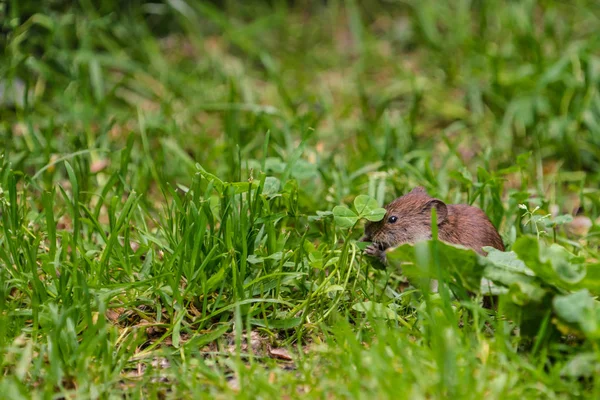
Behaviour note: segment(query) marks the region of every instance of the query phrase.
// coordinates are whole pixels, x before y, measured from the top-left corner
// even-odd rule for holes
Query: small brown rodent
[[[373,243],[366,248],[366,253],[379,258],[385,263],[385,250],[406,243],[413,243],[431,238],[431,208],[436,206],[439,239],[448,243],[461,245],[472,249],[481,254],[485,255],[484,246],[490,246],[503,251],[504,247],[502,240],[496,229],[482,210],[478,208],[464,204],[446,204],[440,200],[429,196],[423,187],[416,187],[410,192],[396,199],[384,207],[387,211],[385,217],[380,221],[367,223],[365,227],[365,235],[361,240]]]

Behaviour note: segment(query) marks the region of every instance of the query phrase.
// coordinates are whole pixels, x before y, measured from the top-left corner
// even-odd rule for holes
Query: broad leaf
[[[374,222],[379,221],[383,219],[387,211],[383,208],[378,208],[374,209],[369,211],[371,212],[362,215],[363,218],[365,218],[370,221]]]
[[[553,307],[558,317],[565,322],[576,327],[590,339],[600,339],[600,303],[593,299],[588,290],[583,289],[574,293],[562,296],[556,296],[553,300]]]
[[[547,292],[542,286],[542,282],[534,277],[534,273],[525,265],[523,261],[518,259],[516,253],[512,252],[503,252],[494,248],[486,247],[485,249],[488,253],[487,257],[480,257],[485,266],[484,277],[498,285],[502,286],[508,289],[508,295],[511,301],[516,304],[523,305],[529,303],[530,301],[539,302]]]
[[[460,246],[456,246],[442,242],[436,242],[442,278],[447,280],[451,278],[459,285],[471,291],[479,291],[484,266],[474,251]],[[431,257],[433,249],[434,241],[430,240],[428,241],[420,242],[415,245],[405,244],[387,253],[387,259],[390,264],[400,266],[409,278],[418,278],[436,279],[438,278],[436,269],[432,263],[433,257]],[[429,265],[424,265],[418,260],[427,260]],[[407,261],[412,264],[405,264]]]
[[[268,176],[265,180],[262,192],[263,195],[272,196],[279,193],[280,188],[281,186],[280,181],[277,177]]]
[[[600,363],[598,363],[598,354],[591,352],[577,354],[567,362],[561,370],[560,375],[572,378],[579,378],[583,377],[590,378],[595,375],[600,374]]]
[[[589,290],[592,294],[596,295],[600,295],[600,263],[594,264],[586,264],[586,275],[577,285],[578,288],[584,288]]]
[[[308,220],[311,221],[319,221],[325,219],[330,216],[333,215],[332,211],[317,211],[316,214],[318,215],[312,215],[308,216]]]
[[[572,255],[562,246],[555,244],[547,246],[540,242],[535,237],[527,236],[523,236],[517,240],[513,246],[514,251],[525,264],[529,268],[540,278],[546,283],[565,290],[575,289],[577,283],[585,277],[586,271],[581,259]]]
[[[350,228],[355,225],[359,218],[353,211],[348,208],[344,206],[337,206],[333,208],[334,221],[337,225],[343,228]]]
[[[362,215],[363,213],[367,212],[372,209],[379,208],[376,200],[367,195],[358,195],[354,200],[354,206],[358,215]]]
[[[564,214],[566,215],[561,215],[551,219],[545,221],[546,226],[552,227],[569,223],[573,221],[573,217],[568,214]]]
[[[313,178],[317,175],[318,171],[317,166],[307,161],[302,159],[298,159],[293,165],[291,172],[293,177],[302,180]]]
[[[383,208],[379,207],[377,201],[373,198],[369,196],[365,195],[360,195],[355,198],[354,202],[354,206],[359,217],[360,218],[365,218],[370,221],[379,221],[385,216],[386,210]]]
[[[513,251],[501,251],[492,247],[487,246],[483,248],[489,254],[484,258],[486,263],[493,265],[495,267],[510,271],[524,274],[530,276],[534,276],[533,271],[526,266],[523,261],[518,258],[517,254]]]

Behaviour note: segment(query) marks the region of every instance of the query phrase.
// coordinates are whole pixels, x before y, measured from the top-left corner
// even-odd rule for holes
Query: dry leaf
[[[124,310],[122,307],[118,307],[120,308],[108,309],[106,312],[106,318],[115,325],[118,321],[119,317],[123,314]]]
[[[283,348],[269,348],[269,357],[288,361],[292,361],[292,357],[287,349]]]
[[[250,335],[250,347],[253,354],[260,355],[264,355],[267,345],[267,338],[262,338],[257,331],[251,331],[249,337]],[[235,333],[233,332],[226,335],[228,345],[226,351],[232,354],[236,352],[235,337]],[[242,335],[241,346],[241,351],[248,352],[248,344],[247,339],[248,335],[244,332]]]

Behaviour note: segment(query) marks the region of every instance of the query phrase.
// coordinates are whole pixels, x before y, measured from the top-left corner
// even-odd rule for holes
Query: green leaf
[[[175,348],[179,348],[180,344],[180,337],[181,325],[183,318],[184,317],[186,313],[181,311],[179,311],[173,327],[172,336],[172,343]]]
[[[297,327],[302,322],[302,318],[289,318],[287,319],[268,319],[264,320],[260,319],[251,319],[250,322],[252,325],[262,327],[274,329],[291,329]]]
[[[361,250],[365,250],[367,246],[369,246],[370,243],[368,242],[364,242],[356,241],[355,243],[356,247],[357,247]]]
[[[561,370],[560,375],[572,378],[582,378],[580,377],[590,378],[595,375],[600,374],[600,365],[597,354],[592,352],[583,353],[577,354],[567,362]]]
[[[373,209],[378,208],[378,204],[376,200],[367,195],[358,195],[354,200],[354,206],[358,215],[361,215],[366,212]]]
[[[372,210],[367,214],[363,214],[362,217],[367,219],[367,220],[375,222],[383,219],[387,211],[383,208],[377,208]]]
[[[298,159],[293,165],[291,172],[291,175],[295,178],[299,180],[303,180],[313,178],[317,176],[318,170],[316,165],[302,159]]]
[[[280,180],[275,177],[270,176],[266,176],[262,192],[263,195],[271,196],[279,193],[280,187],[281,187]]]
[[[523,261],[518,258],[517,254],[513,251],[504,252],[492,247],[487,246],[483,249],[488,252],[487,256],[485,258],[486,265],[492,265],[495,267],[518,273],[521,273],[530,276],[534,275],[533,271],[527,267]]]
[[[583,264],[583,260],[574,256],[563,247],[557,244],[547,246],[540,242],[535,237],[529,236],[523,236],[517,240],[513,246],[514,251],[525,264],[540,278],[547,284],[566,290],[571,290],[576,288],[576,284],[582,280],[585,276],[586,270]]]
[[[312,251],[308,253],[309,262],[311,266],[311,267],[320,269],[323,267],[324,257],[322,253],[322,252],[315,250]]]
[[[398,315],[392,310],[383,304],[374,302],[366,301],[368,302],[360,302],[353,305],[352,309],[369,315],[375,318],[381,318],[390,320],[394,320],[398,319]]]
[[[215,273],[209,278],[206,285],[206,289],[207,291],[211,290],[215,287],[220,284],[224,277],[225,276],[226,268],[227,267],[223,266]]]
[[[268,259],[278,261],[283,257],[283,253],[281,252],[276,252],[265,257],[261,257],[254,254],[248,256],[247,258],[247,262],[251,264],[258,264],[263,262]]]
[[[516,164],[522,169],[526,169],[532,156],[532,151],[530,151],[521,154],[517,156]]]
[[[259,181],[253,181],[251,182],[237,182],[227,183],[226,185],[234,188],[234,193],[237,194],[241,194],[249,191],[252,186],[252,190],[256,190],[259,185]]]
[[[541,283],[533,277],[505,269],[499,268],[490,268],[489,266],[485,269],[484,274],[485,278],[494,282],[495,284],[507,287],[508,291],[507,295],[513,303],[520,305],[524,305],[530,302],[540,302],[543,298],[547,291],[542,287]]]
[[[437,248],[440,265],[443,266],[442,271],[442,279],[450,280],[454,281],[461,286],[471,291],[476,292],[480,290],[481,281],[483,270],[483,265],[477,253],[470,249],[445,243],[441,241],[437,243]],[[392,265],[401,266],[406,275],[410,278],[420,279],[424,278],[433,279],[437,278],[435,271],[430,265],[417,265],[417,252],[422,251],[432,254],[434,241],[430,240],[417,243],[416,245],[406,244],[400,246],[392,251],[388,251],[386,255],[388,262]],[[412,264],[405,264],[409,262]]]
[[[274,157],[267,157],[265,161],[265,167],[266,171],[272,171],[276,173],[283,173],[286,167],[286,165],[280,158]]]
[[[573,217],[568,214],[564,214],[566,215],[561,215],[549,220],[545,220],[546,226],[552,227],[569,223],[573,221]]]
[[[343,286],[335,284],[334,284],[327,287],[326,286],[325,292],[343,291],[345,290]]]
[[[344,206],[336,206],[333,210],[334,220],[337,225],[343,228],[350,228],[355,225],[359,218],[353,211],[348,208]]]
[[[254,254],[252,254],[247,257],[246,261],[251,264],[258,264],[263,262],[265,258],[261,257],[260,257]]]
[[[587,264],[586,269],[586,276],[576,286],[579,288],[584,288],[588,290],[595,295],[600,295],[600,262],[595,264]]]
[[[195,165],[200,174],[209,181],[212,181],[215,186],[219,191],[223,191],[223,190],[225,183],[220,179],[216,176],[206,171],[200,164],[196,163]]]
[[[471,174],[468,170],[464,169],[460,170],[452,170],[449,174],[449,175],[452,179],[456,180],[467,187],[469,187],[473,186],[473,178]]]
[[[533,271],[526,266],[522,260],[518,259],[516,252],[503,252],[491,247],[484,248],[488,253],[487,257],[481,257],[485,267],[483,274],[486,279],[490,280],[496,284],[508,288],[508,296],[512,302],[519,305],[523,305],[533,301],[537,302],[541,301],[547,291],[542,287],[542,282],[534,277]]]
[[[360,195],[355,198],[354,202],[354,206],[358,214],[359,218],[365,218],[370,221],[379,221],[385,216],[386,210],[379,207],[377,201],[373,198],[367,195]]]
[[[318,215],[309,215],[308,218],[309,221],[319,221],[328,218],[328,217],[333,215],[334,214],[330,211],[317,211],[316,214]]]
[[[553,299],[553,307],[558,317],[566,323],[576,327],[590,339],[600,339],[600,303],[593,299],[588,290],[584,289],[564,296],[558,295]]]
[[[201,348],[205,345],[209,343],[213,342],[230,330],[230,324],[224,324],[211,332],[196,337],[187,344],[191,346],[193,345],[196,348]]]

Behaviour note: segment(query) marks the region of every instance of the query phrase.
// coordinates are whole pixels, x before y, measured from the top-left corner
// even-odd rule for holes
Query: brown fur
[[[486,255],[481,247],[490,246],[503,251],[504,247],[502,240],[496,229],[482,210],[475,207],[463,204],[447,204],[428,195],[424,188],[418,187],[405,195],[396,199],[385,207],[387,212],[383,220],[376,222],[369,222],[365,227],[365,235],[361,240],[373,242],[366,250],[368,254],[379,257],[385,261],[385,249],[407,243],[413,243],[431,238],[431,208],[435,207],[437,212],[438,230],[439,239],[448,243],[461,245],[473,249],[479,253]],[[393,224],[388,220],[393,216],[397,217],[397,221]]]

